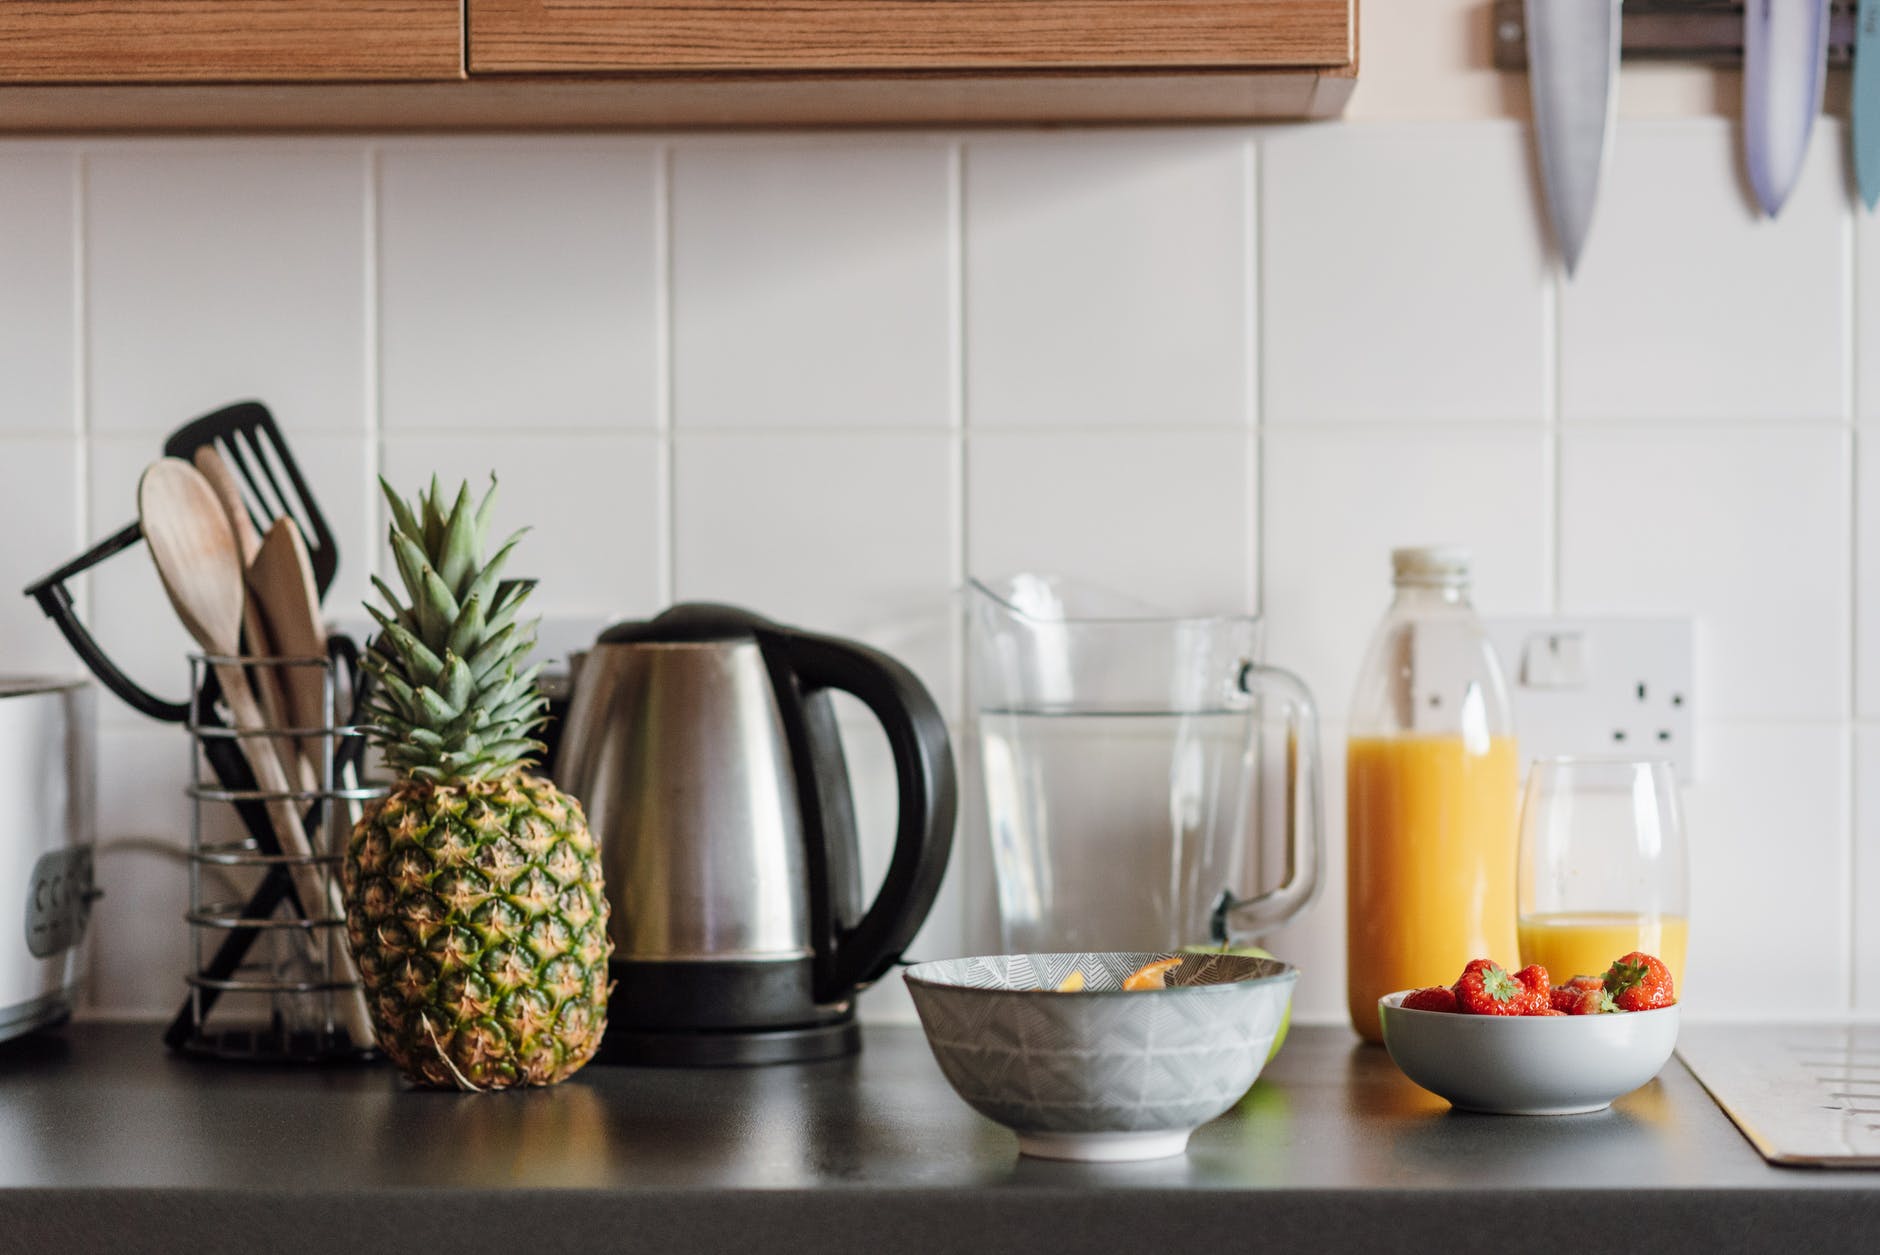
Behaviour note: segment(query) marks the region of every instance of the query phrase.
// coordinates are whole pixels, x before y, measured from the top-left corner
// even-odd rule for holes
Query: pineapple
[[[534,643],[535,622],[517,623],[530,584],[498,577],[521,532],[483,561],[494,486],[489,492],[475,505],[466,483],[447,510],[436,480],[409,506],[381,481],[392,512],[391,544],[408,605],[381,580],[373,581],[390,610],[367,606],[381,627],[363,662],[379,683],[371,706],[375,742],[400,777],[388,797],[369,806],[351,834],[342,871],[348,938],[362,978],[379,1046],[414,1084],[477,1090],[558,1083],[591,1059],[605,1028],[608,909],[597,850],[578,802],[525,770],[543,746],[532,738],[546,706],[534,682],[538,668],[520,670]]]

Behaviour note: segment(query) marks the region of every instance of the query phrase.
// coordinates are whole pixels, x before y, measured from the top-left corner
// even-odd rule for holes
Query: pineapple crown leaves
[[[500,573],[526,529],[511,536],[485,561],[484,556],[496,486],[493,474],[489,491],[475,503],[466,482],[449,504],[435,476],[414,502],[406,502],[381,478],[381,486],[391,511],[390,542],[405,601],[381,578],[372,581],[387,608],[366,607],[381,629],[361,661],[378,683],[370,704],[377,741],[391,765],[405,775],[438,783],[495,778],[531,761],[545,748],[531,735],[544,721],[546,703],[534,683],[540,666],[523,666],[534,645],[537,621],[518,618],[533,582],[503,579]]]

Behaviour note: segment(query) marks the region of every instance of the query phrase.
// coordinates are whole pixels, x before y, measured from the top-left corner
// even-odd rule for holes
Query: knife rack
[[[1744,3],[1740,0],[1625,0],[1621,10],[1621,57],[1626,60],[1695,62],[1723,67],[1740,67],[1743,60]],[[1524,71],[1528,68],[1523,0],[1495,0],[1491,14],[1494,65],[1500,70]],[[1830,6],[1828,64],[1832,69],[1851,66],[1856,36],[1857,0],[1833,0]]]

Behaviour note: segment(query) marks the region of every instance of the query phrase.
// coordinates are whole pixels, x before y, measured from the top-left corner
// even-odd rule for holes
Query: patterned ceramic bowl
[[[1182,955],[1143,952],[1020,955],[964,958],[916,964],[903,974],[936,1059],[951,1086],[972,1108],[1017,1132],[1021,1153],[1046,1158],[1113,1161],[1155,1158],[1183,1153],[1192,1129],[1223,1113],[1247,1091],[1262,1068],[1297,979],[1296,969],[1279,960],[1220,954]],[[1178,957],[1164,989],[1124,992],[1122,980],[1147,962]],[[1075,971],[1084,975],[1078,992],[1057,992]]]

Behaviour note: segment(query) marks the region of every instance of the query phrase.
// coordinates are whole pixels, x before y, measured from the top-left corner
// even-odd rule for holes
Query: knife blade
[[[1745,7],[1744,137],[1746,162],[1752,188],[1764,213],[1774,218],[1794,187],[1805,157],[1815,117],[1820,112],[1825,86],[1830,0],[1747,0]]]
[[[1858,10],[1853,82],[1852,130],[1857,180],[1863,201],[1870,211],[1880,200],[1880,0],[1861,0]]]
[[[1615,124],[1621,0],[1525,0],[1526,39],[1533,115],[1546,201],[1556,243],[1569,276],[1575,271],[1588,238],[1599,185]]]

